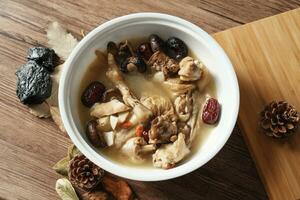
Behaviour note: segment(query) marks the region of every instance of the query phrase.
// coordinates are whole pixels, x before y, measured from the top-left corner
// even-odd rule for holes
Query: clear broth
[[[143,94],[152,95],[157,95],[169,98],[169,92],[158,83],[150,81],[144,76],[139,73],[132,73],[128,74],[122,74],[128,86],[139,99]],[[93,81],[99,81],[103,83],[107,88],[112,88],[113,85],[106,76],[105,73],[108,67],[106,58],[102,58],[97,56],[97,57],[89,66],[85,74],[84,75],[80,85],[80,92],[78,96],[79,100],[81,98],[81,95],[85,88]],[[103,155],[108,159],[119,164],[136,167],[144,167],[149,168],[153,167],[152,162],[152,155],[149,155],[142,164],[137,164],[133,162],[127,157],[114,148],[107,148],[103,149],[98,149],[99,153]],[[196,135],[192,144],[191,149],[191,153],[182,161],[185,162],[190,159],[193,155],[200,147],[202,143],[205,139],[211,130],[215,126],[208,125],[201,122],[203,121],[198,119],[196,127]],[[79,117],[83,128],[87,122],[92,119],[89,108],[86,107],[79,101],[78,107]],[[203,105],[206,98],[205,97],[207,94],[212,97],[216,97],[216,89],[215,82],[212,77],[208,85],[202,93],[202,97],[199,103]],[[130,43],[134,46],[140,42],[137,41],[146,41],[141,39]],[[195,58],[197,57],[192,53],[188,55]],[[199,113],[202,113],[200,109]]]

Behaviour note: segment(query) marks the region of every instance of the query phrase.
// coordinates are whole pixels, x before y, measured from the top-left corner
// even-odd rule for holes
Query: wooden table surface
[[[70,0],[63,1],[59,0],[0,0],[0,129],[0,199],[26,199],[30,200],[59,199],[54,189],[55,182],[59,177],[50,167],[65,155],[67,146],[71,143],[67,136],[60,132],[56,126],[50,119],[42,120],[32,116],[16,97],[15,92],[16,78],[14,74],[17,68],[24,63],[27,49],[34,45],[46,45],[45,29],[50,22],[57,21],[79,38],[81,28],[87,32],[104,22],[115,17],[135,12],[149,11],[166,13],[178,16],[188,20],[198,25],[209,33],[213,33],[299,7],[300,1],[294,0],[268,0],[264,1],[256,0],[219,0],[211,1],[183,0],[163,1],[155,0],[147,1],[134,0],[130,1],[114,0],[107,1],[93,0],[74,1]],[[130,182],[140,199],[248,199],[268,199],[238,127],[236,127],[228,142],[218,155],[200,169],[182,177],[167,181],[157,182]]]

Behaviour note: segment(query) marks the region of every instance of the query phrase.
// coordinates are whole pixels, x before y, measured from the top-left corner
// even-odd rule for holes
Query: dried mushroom
[[[151,48],[150,43],[143,43],[139,45],[137,49],[137,56],[138,56],[146,60],[149,60],[153,53]]]
[[[51,95],[52,85],[52,81],[48,72],[45,68],[39,65],[34,61],[29,61],[19,69],[17,70],[16,75],[18,80],[17,81],[17,88],[16,93],[20,100],[23,104],[39,104],[46,100]]]
[[[108,102],[114,99],[116,99],[120,101],[123,101],[123,98],[121,93],[120,93],[119,89],[115,88],[111,88],[113,89],[109,89],[104,92],[102,98],[102,102]]]
[[[103,183],[102,181],[103,187],[104,189],[112,194],[115,199],[116,197],[116,200],[130,200],[134,198],[134,194],[127,182],[119,178],[110,176],[111,175],[108,175],[103,177]]]
[[[169,57],[164,53],[161,51],[156,51],[150,58],[148,62],[148,66],[149,64],[153,70],[157,71],[161,71],[163,72],[165,76],[171,76],[175,75],[178,71],[180,67],[177,61]]]
[[[163,51],[164,47],[164,41],[157,35],[153,34],[149,36],[149,40],[152,52]]]
[[[97,129],[97,126],[98,124],[96,120],[91,120],[87,123],[86,130],[86,134],[91,143],[96,147],[102,147],[102,148],[107,146],[106,142],[102,133],[102,132]]]
[[[135,56],[134,56],[126,58],[126,59],[122,62],[120,66],[120,70],[124,73],[132,72],[137,70],[138,72],[143,73],[147,70],[147,66],[143,59],[139,57]]]

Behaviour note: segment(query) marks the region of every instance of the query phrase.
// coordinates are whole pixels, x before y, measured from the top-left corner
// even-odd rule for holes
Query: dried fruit
[[[278,101],[280,102],[272,101],[271,103],[267,105],[263,111],[261,113],[261,126],[264,131],[266,135],[271,136],[277,138],[282,138],[291,135],[297,128],[299,124],[299,114],[293,106],[284,101]]]
[[[151,48],[150,43],[143,43],[139,45],[137,49],[137,55],[147,60],[149,60],[149,59],[152,55],[153,53]]]
[[[138,71],[141,73],[145,72],[147,70],[147,66],[143,59],[139,57],[135,56],[134,56],[126,59],[120,66],[120,72],[121,70],[124,74],[125,73],[137,70]]]
[[[99,102],[102,100],[102,96],[105,90],[105,86],[101,83],[97,81],[93,81],[95,82],[90,83],[84,91],[81,97],[82,104],[88,107],[91,107],[94,103]]]
[[[17,70],[16,75],[18,80],[17,81],[17,88],[16,93],[20,100],[23,104],[39,104],[41,103],[49,97],[50,97],[52,88],[52,82],[49,74],[47,70],[39,65],[34,61],[29,61],[19,69]]]
[[[96,120],[91,120],[87,123],[86,130],[86,134],[91,143],[96,147],[105,147],[107,146],[103,135],[102,134],[97,128],[97,126],[98,124]]]
[[[76,187],[78,187],[84,190],[88,191],[94,188],[102,181],[104,174],[104,170],[99,167],[93,163],[87,158],[83,155],[77,155],[71,160],[69,170],[68,176],[71,183]]]
[[[104,189],[112,194],[116,199],[117,200],[128,200],[132,199],[133,195],[133,193],[127,182],[124,181],[118,178],[106,175],[106,176],[103,177],[103,181],[102,181]]]
[[[164,48],[164,41],[157,35],[153,34],[149,36],[149,42],[153,53],[154,52],[159,51],[159,50],[163,50]]]
[[[59,59],[58,57],[55,53],[53,49],[51,49],[43,47],[33,47],[29,49],[28,52],[27,56],[28,60],[32,60],[39,64],[40,66],[44,67],[47,71],[52,72],[54,71],[54,69],[58,63]]]
[[[165,46],[165,51],[168,56],[174,59],[179,60],[187,56],[188,52],[188,49],[185,43],[181,40],[175,37],[171,37],[166,41]]]
[[[207,123],[208,124],[214,124],[218,121],[220,113],[221,108],[220,105],[216,99],[212,98],[208,99],[203,109],[202,118],[203,122]]]

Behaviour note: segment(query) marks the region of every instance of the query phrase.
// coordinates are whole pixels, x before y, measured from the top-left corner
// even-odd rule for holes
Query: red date
[[[91,107],[93,104],[102,100],[102,97],[105,90],[105,86],[101,83],[97,81],[93,81],[95,82],[90,83],[86,89],[84,91],[81,97],[82,104],[88,107]]]
[[[220,105],[216,99],[212,98],[211,98],[209,99],[208,99],[203,109],[202,118],[203,122],[209,124],[214,124],[218,121],[220,113],[221,108]]]

